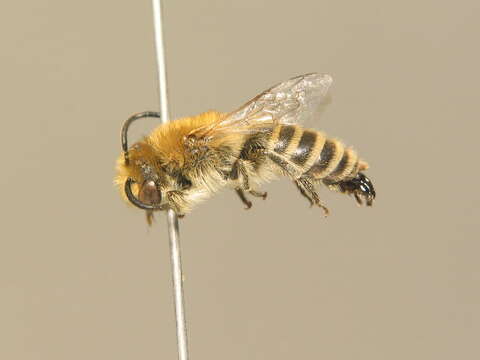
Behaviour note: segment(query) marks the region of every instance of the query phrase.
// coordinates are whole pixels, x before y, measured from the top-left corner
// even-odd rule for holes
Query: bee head
[[[119,168],[121,176],[117,182],[123,186],[123,190],[126,198],[129,202],[138,207],[145,210],[164,210],[167,204],[162,204],[163,195],[166,191],[166,186],[168,183],[168,178],[158,163],[158,159],[153,156],[150,146],[142,141],[132,146],[129,150],[129,158],[128,162],[124,159],[120,164]]]
[[[135,114],[125,121],[121,133],[121,138],[123,153],[123,160],[119,165],[119,173],[117,183],[124,183],[123,188],[127,199],[134,205],[142,209],[151,211],[154,210],[164,210],[165,206],[162,203],[161,177],[155,169],[151,148],[146,144],[141,142],[134,145],[129,149],[127,138],[129,126],[135,121],[142,118],[151,117],[160,117],[160,114],[156,112],[144,112]],[[132,185],[136,188],[135,195],[132,189]]]

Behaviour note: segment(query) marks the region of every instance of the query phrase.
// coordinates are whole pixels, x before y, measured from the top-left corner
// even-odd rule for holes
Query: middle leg
[[[232,180],[239,180],[240,186],[236,187],[236,191],[242,202],[246,205],[246,209],[251,209],[252,204],[245,195],[244,191],[246,191],[252,195],[256,197],[260,197],[266,200],[267,192],[259,192],[254,190],[250,188],[248,173],[243,160],[239,159],[234,162],[229,178]]]
[[[244,191],[241,189],[237,188],[235,190],[240,199],[246,207],[244,208],[247,210],[251,208],[252,206],[252,202],[248,200],[246,196],[245,195]]]

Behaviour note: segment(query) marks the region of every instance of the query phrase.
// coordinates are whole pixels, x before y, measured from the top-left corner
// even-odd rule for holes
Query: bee
[[[248,210],[252,205],[246,194],[265,199],[268,193],[258,190],[260,185],[280,176],[287,176],[311,205],[320,207],[326,216],[330,212],[319,197],[314,185],[322,184],[331,190],[354,196],[358,204],[371,206],[376,195],[372,182],[363,173],[369,165],[357,155],[356,151],[334,138],[327,137],[323,132],[303,127],[302,123],[315,116],[315,111],[325,101],[332,79],[329,75],[311,73],[292,78],[276,85],[261,93],[235,111],[228,113],[209,111],[196,116],[182,118],[160,125],[149,135],[129,148],[127,144],[128,128],[132,122],[145,117],[160,117],[160,113],[150,112],[135,114],[126,121],[122,129],[122,140],[123,154],[117,161],[117,175],[115,179],[124,199],[139,208],[147,211],[147,220],[150,225],[154,211],[172,209],[180,218],[190,212],[194,206],[227,186],[233,189]]]

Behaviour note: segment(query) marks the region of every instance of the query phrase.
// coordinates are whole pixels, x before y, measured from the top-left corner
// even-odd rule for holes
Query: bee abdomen
[[[307,170],[307,175],[309,175],[316,179],[321,179],[326,177],[335,170],[337,166],[340,162],[343,156],[344,150],[344,146],[338,141],[334,139],[327,139],[318,157],[308,171]]]
[[[333,139],[327,139],[324,133],[318,131],[305,129],[297,125],[280,125],[274,128],[270,141],[270,148],[273,152],[278,154],[296,168],[295,176],[307,175],[311,177],[315,180],[322,180],[327,183],[333,183],[354,177],[358,172],[360,167],[358,157],[355,151],[344,146],[339,140]]]
[[[354,171],[358,166],[358,157],[355,151],[349,148],[343,150],[344,151],[341,159],[338,163],[334,170],[325,178],[326,181],[333,182],[337,182],[345,179],[349,177],[354,173],[353,176],[357,174],[358,170]]]
[[[273,145],[273,151],[279,154],[287,156],[291,153],[294,148],[298,143],[301,132],[301,130],[298,126],[294,125],[280,125],[275,128],[271,138],[271,142]]]
[[[334,183],[355,176],[358,171],[359,165],[358,156],[355,151],[349,148],[345,148],[341,142],[335,139],[327,139],[321,151],[319,156],[306,174],[317,180],[323,179],[325,182]]]
[[[306,172],[314,163],[318,157],[325,142],[325,135],[320,132],[312,130],[306,130],[297,125],[279,125],[274,130],[271,139],[271,147],[275,153],[281,155],[293,165],[295,165],[300,175]]]

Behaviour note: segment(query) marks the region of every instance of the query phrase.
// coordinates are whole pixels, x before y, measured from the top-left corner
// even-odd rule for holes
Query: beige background
[[[232,192],[225,192],[203,205],[180,223],[186,279],[186,299],[191,359],[479,359],[480,302],[478,154],[480,4],[476,1],[258,1],[169,1],[165,4],[171,116],[192,115],[211,108],[231,110],[271,84],[298,74],[314,71],[331,73],[334,78],[333,101],[317,126],[357,148],[368,161],[379,198],[372,209],[357,208],[352,199],[322,190],[321,195],[333,213],[326,221],[319,210],[311,210],[286,179],[268,185],[269,201],[257,201],[248,213]],[[54,1],[1,3],[1,49],[2,148],[0,254],[0,359],[176,359],[176,346],[165,219],[162,215],[152,229],[147,229],[143,213],[122,203],[112,184],[114,162],[120,151],[119,130],[123,121],[133,112],[158,109],[150,1]],[[155,120],[134,127],[133,136],[146,134]]]

